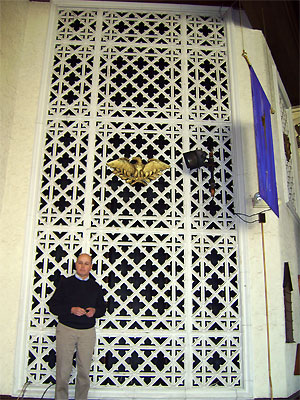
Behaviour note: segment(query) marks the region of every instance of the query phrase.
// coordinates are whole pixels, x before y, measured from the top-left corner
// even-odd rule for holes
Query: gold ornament
[[[162,171],[166,169],[170,168],[170,166],[163,162],[157,159],[149,159],[145,165],[140,157],[133,157],[130,162],[129,159],[124,157],[125,158],[121,158],[107,162],[107,165],[113,169],[113,173],[132,185],[137,183],[141,183],[145,185],[151,181],[161,176]]]

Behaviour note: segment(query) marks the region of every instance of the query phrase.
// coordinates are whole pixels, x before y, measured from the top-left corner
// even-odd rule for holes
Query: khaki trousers
[[[56,330],[56,377],[55,400],[68,400],[68,386],[72,369],[73,357],[76,349],[76,360],[77,372],[75,390],[75,400],[87,400],[90,383],[89,373],[94,349],[96,336],[94,327],[89,329],[74,329],[58,323]]]

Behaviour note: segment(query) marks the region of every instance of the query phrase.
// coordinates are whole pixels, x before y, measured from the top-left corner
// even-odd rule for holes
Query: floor
[[[40,400],[55,400],[53,399],[45,398],[43,397],[42,399],[40,398],[31,398],[21,397],[23,398],[12,397],[8,395],[0,395],[0,400]],[[272,400],[300,400],[300,391],[298,391],[298,392],[291,396],[287,398],[275,398]],[[253,400],[271,400],[268,398],[257,398]]]

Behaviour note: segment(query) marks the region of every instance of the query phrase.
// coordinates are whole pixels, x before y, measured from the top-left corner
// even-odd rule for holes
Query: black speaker
[[[186,164],[189,169],[199,168],[203,166],[205,162],[206,158],[206,154],[204,151],[200,150],[194,150],[183,154],[185,161]]]

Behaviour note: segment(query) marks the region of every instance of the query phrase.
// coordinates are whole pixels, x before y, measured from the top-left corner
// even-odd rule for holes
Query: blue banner
[[[277,191],[275,168],[273,145],[271,121],[271,109],[270,104],[258,79],[252,67],[250,65],[252,95],[253,109],[256,149],[257,163],[259,187],[259,192],[261,197],[265,201],[279,218],[278,198]]]

